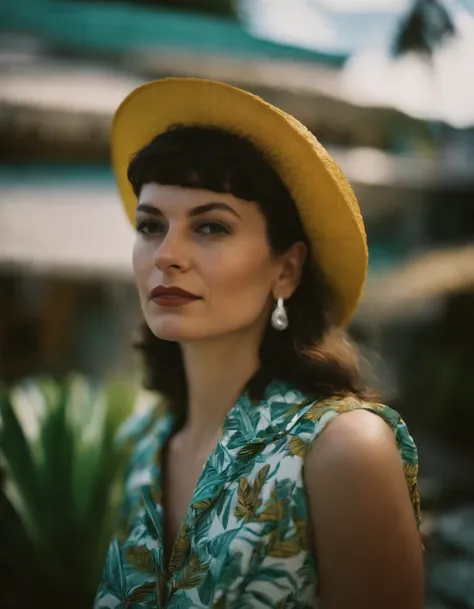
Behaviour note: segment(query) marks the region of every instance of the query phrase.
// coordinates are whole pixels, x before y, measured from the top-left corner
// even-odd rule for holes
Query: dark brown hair
[[[283,332],[275,331],[269,323],[263,338],[260,350],[261,367],[247,386],[251,399],[261,399],[268,383],[273,379],[290,382],[310,397],[351,394],[364,398],[368,393],[358,366],[358,353],[345,332],[335,326],[332,317],[333,310],[331,288],[311,255],[311,246],[302,227],[293,199],[277,173],[251,142],[244,138],[213,127],[175,126],[154,139],[136,154],[129,165],[128,178],[138,198],[142,185],[149,182],[229,193],[239,198],[257,203],[266,219],[268,239],[272,253],[276,255],[283,253],[295,242],[302,241],[307,245],[309,253],[303,269],[301,281],[293,296],[286,302],[290,326]],[[186,381],[179,344],[156,338],[144,323],[136,346],[144,356],[146,388],[162,393],[183,415],[186,407]]]

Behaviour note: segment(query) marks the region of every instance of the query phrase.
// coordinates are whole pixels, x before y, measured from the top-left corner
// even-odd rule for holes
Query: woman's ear
[[[293,244],[280,258],[280,273],[277,279],[274,289],[274,299],[282,298],[286,299],[290,298],[298,286],[301,280],[302,272],[308,253],[307,245],[300,241]]]

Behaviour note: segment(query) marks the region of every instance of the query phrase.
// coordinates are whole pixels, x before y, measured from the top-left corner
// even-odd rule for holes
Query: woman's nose
[[[160,243],[155,251],[154,264],[156,267],[163,271],[169,268],[173,268],[181,270],[185,270],[189,267],[189,263],[186,245],[180,236],[177,231],[169,230],[164,238]]]

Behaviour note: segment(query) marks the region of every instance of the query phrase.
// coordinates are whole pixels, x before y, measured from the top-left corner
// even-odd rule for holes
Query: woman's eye
[[[207,221],[209,222],[204,222],[199,225],[197,229],[201,234],[208,235],[216,235],[229,234],[231,231],[229,227],[224,224],[220,222],[212,221]]]
[[[161,232],[164,230],[163,223],[155,220],[145,219],[146,220],[137,221],[136,228],[138,232],[145,235],[156,234]]]

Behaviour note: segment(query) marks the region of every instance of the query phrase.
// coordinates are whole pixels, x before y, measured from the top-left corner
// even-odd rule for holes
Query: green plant
[[[394,55],[399,56],[411,52],[420,53],[426,56],[431,57],[435,49],[457,33],[451,14],[443,0],[413,0],[412,6],[401,22],[393,44]]]
[[[131,411],[134,398],[132,388],[120,381],[112,381],[103,386],[95,386],[84,378],[75,376],[59,382],[44,378],[24,382],[12,388],[3,387],[0,392],[0,593],[3,609],[22,609],[28,607],[83,609],[92,607],[95,591],[99,581],[108,545],[113,534],[120,502],[122,473],[125,451],[119,450],[114,440],[119,425]]]

